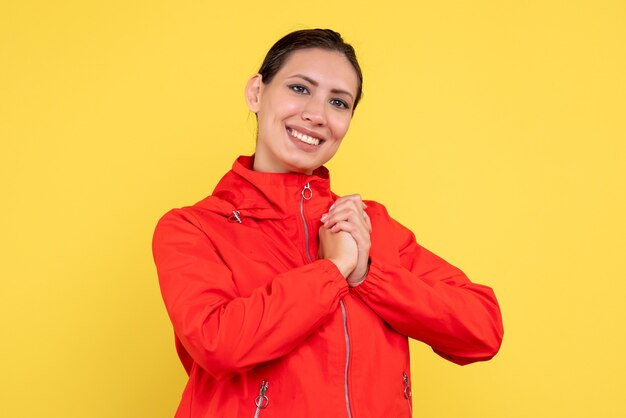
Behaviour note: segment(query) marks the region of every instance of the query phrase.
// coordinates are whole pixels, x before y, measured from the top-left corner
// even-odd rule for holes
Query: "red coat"
[[[313,175],[264,173],[252,171],[252,157],[240,157],[209,197],[190,207],[172,210],[161,219],[154,234],[153,250],[164,301],[175,331],[177,350],[189,377],[176,417],[185,417],[410,417],[409,336],[430,345],[438,354],[460,365],[492,358],[499,349],[503,332],[499,307],[491,288],[470,282],[461,271],[417,244],[411,232],[390,217],[383,206],[369,200],[367,212],[373,224],[370,270],[364,283],[351,289],[332,261],[317,259],[319,219],[337,197],[331,193],[327,169],[319,168]]]

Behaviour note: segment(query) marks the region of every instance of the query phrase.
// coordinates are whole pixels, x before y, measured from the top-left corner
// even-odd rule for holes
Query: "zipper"
[[[310,183],[306,183],[303,188],[301,192],[300,207],[300,212],[304,228],[305,238],[305,252],[308,262],[312,264],[313,260],[310,253],[308,224],[307,223],[304,211],[304,202],[309,200],[313,197],[313,192],[310,186]]]
[[[254,418],[259,418],[261,410],[266,408],[269,404],[269,400],[266,394],[268,387],[268,381],[262,381],[260,386],[259,395],[256,397],[254,402],[256,407]]]
[[[350,408],[348,385],[349,357],[350,359],[350,338],[348,333],[347,322],[347,312],[343,300],[339,301],[342,313],[343,319],[344,332],[346,347],[346,358],[344,374],[344,385],[345,399],[348,417],[348,418],[352,418],[351,407]]]
[[[412,395],[407,374],[403,370],[404,390],[404,396],[407,400],[408,405],[410,414],[411,418],[412,416],[412,410],[411,399]]]
[[[344,389],[346,406],[348,418],[352,418],[352,414],[349,399],[348,378],[350,351],[350,338],[348,333],[347,320],[347,312],[343,300],[339,301],[342,314],[345,340],[346,346],[346,359],[344,373]],[[306,249],[305,253],[309,263],[314,262],[310,253],[308,224],[307,223],[304,211],[304,203],[313,197],[313,192],[310,186],[310,183],[305,183],[301,192],[300,207],[300,211],[305,233],[305,243]]]

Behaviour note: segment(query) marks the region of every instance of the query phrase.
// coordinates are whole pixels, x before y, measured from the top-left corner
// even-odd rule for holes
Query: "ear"
[[[260,104],[263,87],[262,78],[261,74],[256,74],[251,77],[247,83],[245,90],[245,95],[247,104],[251,112],[257,113],[260,108]]]

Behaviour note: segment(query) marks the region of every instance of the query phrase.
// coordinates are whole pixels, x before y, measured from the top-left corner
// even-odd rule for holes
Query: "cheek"
[[[264,98],[266,99],[263,104],[263,108],[268,115],[272,115],[276,120],[290,115],[299,110],[300,105],[299,101],[285,93],[275,93],[270,96]]]
[[[350,126],[351,118],[342,117],[334,120],[333,121],[331,129],[333,133],[333,137],[337,140],[341,140],[347,132]]]

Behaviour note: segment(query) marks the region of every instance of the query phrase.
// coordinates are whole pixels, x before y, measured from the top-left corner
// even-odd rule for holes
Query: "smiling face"
[[[308,174],[328,161],[333,157],[349,127],[352,116],[358,81],[356,72],[351,64],[342,53],[316,48],[293,51],[269,84],[264,84],[258,74],[252,77],[246,87],[246,97],[250,110],[257,114],[258,126],[258,134],[254,165],[254,171],[271,172],[295,172]]]

